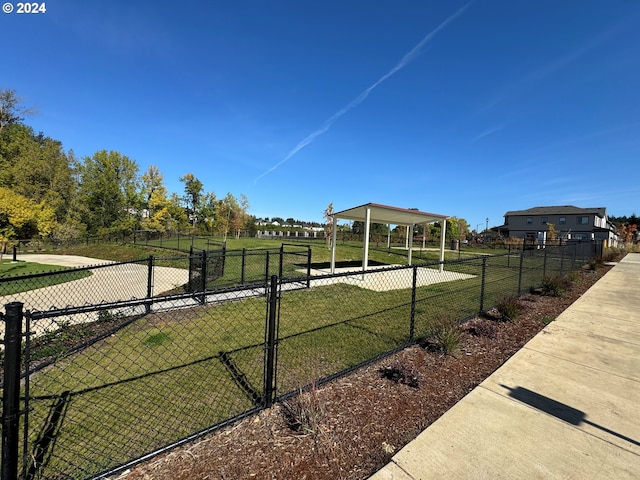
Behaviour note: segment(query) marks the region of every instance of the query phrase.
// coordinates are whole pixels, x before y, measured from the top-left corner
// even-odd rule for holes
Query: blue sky
[[[179,177],[190,171],[219,197],[247,195],[252,215],[323,221],[322,212],[331,201],[337,211],[372,202],[466,218],[471,227],[502,224],[505,211],[547,205],[606,207],[610,215],[640,214],[640,3],[632,0],[440,1],[377,0],[161,1],[49,0],[44,14],[0,14],[0,30],[4,42],[0,73],[0,88],[11,88],[39,113],[26,121],[82,158],[103,149],[119,151],[137,162],[142,174],[151,163],[161,168],[168,190],[183,193]]]

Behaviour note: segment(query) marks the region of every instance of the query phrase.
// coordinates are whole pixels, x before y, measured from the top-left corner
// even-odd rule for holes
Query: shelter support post
[[[363,271],[367,270],[368,264],[369,239],[370,233],[371,208],[366,208],[365,215],[365,221],[364,244],[363,260],[362,269]]]
[[[412,265],[412,260],[413,240],[413,225],[408,226],[408,265]]]
[[[443,271],[444,253],[445,244],[446,228],[447,219],[446,218],[442,220],[441,221],[441,234],[440,255],[440,261],[439,270],[442,274]]]
[[[335,273],[335,260],[336,254],[337,226],[337,222],[338,218],[335,214],[332,218],[332,228],[331,249],[332,247],[331,254],[331,274]]]

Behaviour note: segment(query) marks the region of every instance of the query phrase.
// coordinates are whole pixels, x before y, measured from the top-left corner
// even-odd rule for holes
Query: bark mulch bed
[[[477,318],[464,325],[458,353],[444,354],[428,345],[416,345],[259,413],[201,439],[139,465],[117,478],[131,480],[154,479],[365,479],[386,464],[396,452],[414,438],[493,372],[535,335],[577,299],[611,267],[603,266],[594,271],[580,271],[567,291],[561,296],[525,295],[518,300],[523,309],[515,321],[499,321],[489,318]]]

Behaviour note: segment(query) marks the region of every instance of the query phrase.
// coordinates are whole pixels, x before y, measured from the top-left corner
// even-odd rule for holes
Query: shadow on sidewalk
[[[586,419],[586,413],[582,411],[532,391],[520,386],[513,388],[500,384],[504,388],[509,390],[509,396],[519,401],[575,426],[582,424],[586,424],[640,447],[640,442],[625,436],[619,433],[597,424]]]

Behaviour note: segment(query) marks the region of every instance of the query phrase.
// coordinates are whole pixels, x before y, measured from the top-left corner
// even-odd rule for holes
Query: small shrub
[[[320,433],[320,425],[322,420],[325,415],[325,407],[318,393],[316,385],[312,384],[311,388],[306,392],[300,387],[298,394],[286,400],[282,404],[282,413],[287,426],[292,430],[299,433],[316,436]]]
[[[565,275],[567,281],[571,284],[573,284],[579,280],[579,273],[576,271],[571,271]]]
[[[546,325],[547,325],[551,323],[551,322],[555,320],[555,318],[549,316],[545,316],[540,320]]]
[[[467,324],[466,328],[468,332],[475,336],[489,338],[494,339],[497,337],[497,333],[498,329],[495,323],[489,320],[483,319],[471,321]]]
[[[542,294],[550,296],[560,296],[564,295],[565,291],[571,288],[572,284],[571,280],[565,276],[558,276],[554,277],[544,277],[542,284]]]
[[[459,350],[462,336],[462,329],[460,324],[454,317],[438,317],[435,323],[433,339],[437,348],[444,353],[453,354]]]
[[[588,262],[587,266],[589,271],[593,271],[597,270],[598,267],[602,265],[603,262],[601,258],[596,257],[592,257]]]
[[[496,308],[500,314],[502,319],[508,321],[514,321],[521,312],[522,307],[519,301],[516,297],[505,297],[497,301]]]
[[[604,253],[602,258],[603,262],[614,262],[619,260],[622,255],[622,253],[620,249],[613,247],[609,247],[611,248],[606,249]]]

